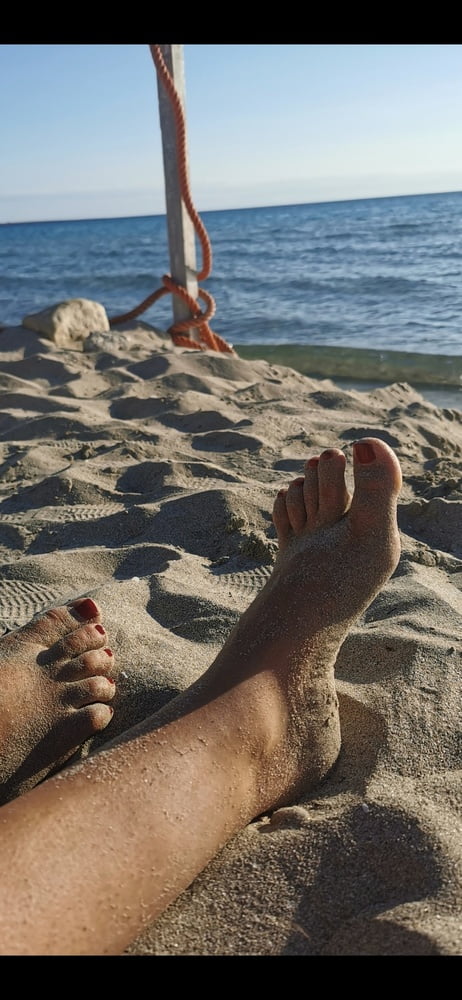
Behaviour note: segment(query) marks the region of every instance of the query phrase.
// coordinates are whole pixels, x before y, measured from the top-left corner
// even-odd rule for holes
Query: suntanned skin
[[[109,704],[115,695],[114,657],[97,607],[91,599],[81,599],[71,607],[56,608],[25,626],[0,638],[0,805],[40,782],[51,770],[74,754],[81,744],[108,725],[114,713]]]
[[[0,809],[0,949],[6,954],[118,954],[189,885],[226,841],[257,815],[296,800],[301,790],[314,786],[327,775],[339,754],[340,730],[333,669],[338,650],[352,624],[372,601],[396,567],[400,550],[395,508],[402,478],[396,456],[383,442],[369,438],[354,446],[354,494],[351,502],[344,483],[344,455],[335,448],[308,462],[305,475],[278,494],[273,513],[281,549],[271,578],[246,612],[204,677],[162,710],[93,756],[66,769]]]

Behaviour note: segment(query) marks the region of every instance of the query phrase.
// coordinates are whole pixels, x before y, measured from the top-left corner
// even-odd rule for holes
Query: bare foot
[[[54,608],[22,628],[0,638],[0,803],[4,803],[37,783],[71,757],[83,742],[107,726],[114,714],[109,704],[116,692],[113,677],[114,659],[108,644],[107,634],[101,623],[99,610],[91,599],[82,599],[68,606]]]
[[[223,691],[228,681],[236,682],[245,707],[236,710],[244,721],[252,714],[252,723],[244,722],[238,737],[250,746],[259,746],[254,734],[263,734],[261,763],[257,765],[259,797],[257,812],[289,802],[297,793],[318,783],[326,776],[338,757],[341,739],[334,670],[339,649],[353,623],[364,612],[395,569],[399,559],[400,544],[396,518],[397,497],[402,483],[399,462],[390,448],[378,439],[366,438],[354,444],[354,494],[351,499],[344,480],[345,456],[339,449],[330,449],[306,462],[305,476],[294,480],[286,490],[279,490],[273,513],[280,549],[272,576],[236,627],[205,678]]]
[[[397,566],[400,549],[395,509],[402,478],[397,459],[385,443],[369,437],[354,446],[354,494],[350,502],[344,482],[344,454],[333,448],[308,463],[305,477],[279,493],[273,513],[281,548],[272,576],[231,634],[208,672],[159,711],[75,767],[68,768],[7,808],[1,830],[2,888],[5,905],[0,913],[0,949],[5,954],[121,954],[148,921],[156,918],[187,887],[224,844],[254,817],[298,798],[302,792],[325,778],[337,758],[340,745],[340,727],[333,671],[338,651],[353,622],[368,606]],[[40,846],[46,842],[48,851],[32,849],[31,830]],[[109,825],[111,850],[100,850]],[[40,645],[50,653],[54,647],[46,637]],[[20,878],[15,861],[21,859]]]

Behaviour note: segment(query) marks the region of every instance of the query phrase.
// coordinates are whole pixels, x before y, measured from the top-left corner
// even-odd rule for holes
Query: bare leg
[[[115,682],[110,676],[115,664],[97,606],[89,599],[83,599],[70,606],[53,609],[24,627],[0,638],[0,803],[4,803],[27,788],[33,787],[53,769],[74,754],[78,747],[95,733],[105,728],[112,718],[113,712],[109,704],[115,694]]]
[[[395,506],[401,483],[400,467],[392,451],[380,441],[367,439],[355,448],[355,491],[350,507],[343,480],[343,455],[334,450],[308,466],[306,478],[278,496],[274,514],[282,550],[271,579],[246,613],[205,676],[161,711],[89,759],[62,772],[0,810],[0,946],[6,954],[117,954],[183,891],[229,838],[256,816],[296,797],[299,790],[324,778],[337,757],[340,737],[332,668],[339,648],[354,620],[367,607],[393,571],[400,555]]]

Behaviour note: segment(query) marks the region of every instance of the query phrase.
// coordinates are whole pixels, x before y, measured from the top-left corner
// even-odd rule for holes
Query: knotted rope
[[[162,287],[151,294],[136,307],[129,312],[110,319],[110,325],[129,321],[137,317],[164,295],[170,293],[178,296],[189,307],[191,318],[172,324],[167,331],[175,345],[192,349],[211,350],[235,354],[233,348],[221,337],[210,329],[208,321],[214,315],[216,308],[213,297],[203,289],[198,289],[198,296],[207,304],[204,313],[198,303],[185,288],[175,281],[169,274],[162,276]],[[185,118],[182,103],[164,59],[159,45],[150,45],[151,54],[159,77],[170,99],[174,116],[178,168],[181,196],[196,233],[201,246],[203,261],[201,270],[197,275],[198,280],[204,280],[210,275],[212,264],[212,251],[210,241],[204,225],[193,205],[188,178],[187,163]],[[189,337],[185,333],[192,328],[197,332],[197,339]]]

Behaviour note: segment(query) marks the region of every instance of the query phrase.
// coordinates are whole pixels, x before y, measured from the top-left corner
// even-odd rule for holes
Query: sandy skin
[[[226,841],[254,817],[295,799],[300,790],[312,788],[328,774],[340,750],[340,729],[333,671],[338,650],[352,624],[371,602],[396,567],[400,551],[395,509],[402,476],[394,453],[381,440],[365,439],[354,447],[355,493],[350,501],[344,482],[344,455],[334,448],[309,461],[305,475],[278,494],[273,512],[281,549],[272,577],[244,615],[206,675],[164,709],[88,759],[61,772],[0,809],[0,946],[5,954],[118,954],[189,885]]]
[[[114,715],[110,703],[115,694],[114,659],[97,606],[89,599],[82,599],[71,606],[52,609],[26,626],[0,638],[0,805],[36,784],[55,768],[70,758],[81,744],[108,725]]]
[[[299,790],[308,788],[325,778],[338,756],[341,740],[334,671],[338,651],[352,625],[377,595],[396,567],[401,550],[396,518],[397,497],[402,484],[401,471],[395,455],[382,441],[367,438],[354,446],[355,491],[351,498],[345,483],[346,456],[338,449],[329,449],[307,461],[304,474],[278,493],[272,515],[278,535],[279,553],[271,578],[240,621],[209,672],[218,679],[226,677],[226,662],[233,658],[234,678],[240,668],[256,690],[247,692],[256,714],[258,705],[262,704],[267,726],[272,719],[274,746],[266,810],[293,800]],[[276,775],[281,774],[280,798],[276,798]],[[249,657],[253,665],[249,676]]]

